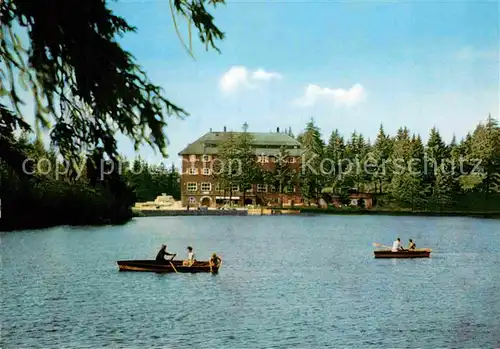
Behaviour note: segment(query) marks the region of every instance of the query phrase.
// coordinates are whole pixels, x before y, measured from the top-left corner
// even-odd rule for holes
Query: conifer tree
[[[342,170],[343,158],[344,160],[345,147],[344,140],[337,128],[331,134],[328,143],[325,148],[325,160],[323,168],[327,174],[325,180],[325,185],[329,185],[333,188],[340,188],[339,184],[342,180],[341,176]]]
[[[251,189],[256,182],[262,179],[261,169],[256,160],[256,155],[252,146],[253,138],[251,134],[247,130],[249,125],[245,123],[243,126],[243,132],[237,136],[235,142],[236,152],[235,156],[240,165],[235,182],[239,187],[240,190],[243,194],[243,205],[246,198],[246,193],[248,189]]]
[[[298,140],[302,145],[304,152],[302,158],[300,177],[301,179],[301,192],[303,197],[307,200],[315,200],[318,202],[320,194],[324,184],[324,176],[321,170],[321,163],[324,156],[324,149],[325,145],[319,129],[315,124],[312,117],[307,124],[305,130],[298,136]]]
[[[493,119],[490,114],[485,124],[479,124],[473,134],[471,142],[471,155],[475,161],[479,161],[482,172],[482,188],[486,199],[493,190],[496,191],[500,182],[499,174],[500,172],[500,128],[497,120]]]
[[[384,191],[384,184],[389,183],[391,178],[387,168],[387,163],[392,153],[392,149],[393,145],[390,136],[385,133],[383,125],[381,123],[378,134],[373,147],[373,157],[377,166],[373,175],[373,179],[378,185],[378,190],[381,195]]]

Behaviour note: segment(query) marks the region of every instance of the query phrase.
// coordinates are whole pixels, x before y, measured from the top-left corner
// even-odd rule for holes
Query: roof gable
[[[215,148],[228,139],[230,135],[237,136],[244,132],[220,132],[216,131],[214,132],[209,132],[205,134],[192,143],[188,144],[178,155],[198,155],[212,153],[214,151],[207,151],[207,148]],[[248,132],[253,138],[251,143],[257,148],[265,148],[266,146],[273,147],[288,146],[286,147],[300,148],[301,144],[294,138],[284,133],[260,132]]]

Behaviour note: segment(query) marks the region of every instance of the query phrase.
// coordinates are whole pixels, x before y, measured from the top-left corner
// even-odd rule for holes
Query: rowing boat
[[[374,251],[375,258],[426,258],[430,257],[430,254],[432,250],[427,248],[427,249],[404,250],[396,251],[398,252],[393,252],[390,250],[378,250]]]
[[[210,267],[209,261],[195,261],[192,266],[184,265],[182,260],[163,261],[149,260],[123,260],[117,262],[120,271],[154,272],[159,273],[204,273],[210,273],[216,274],[220,268],[220,265]]]

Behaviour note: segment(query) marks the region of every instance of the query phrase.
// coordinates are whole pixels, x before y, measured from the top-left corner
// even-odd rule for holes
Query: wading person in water
[[[221,262],[221,258],[214,253],[213,252],[212,256],[209,261],[211,267],[213,266],[217,267],[219,266]]]
[[[164,261],[167,259],[164,257],[169,256],[176,256],[176,254],[172,254],[167,252],[166,250],[167,246],[163,244],[162,244],[161,248],[158,253],[156,257],[156,261]]]

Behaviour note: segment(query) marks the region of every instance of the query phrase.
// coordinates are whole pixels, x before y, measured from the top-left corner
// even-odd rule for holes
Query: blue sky
[[[121,42],[123,47],[134,55],[154,82],[164,87],[166,96],[173,102],[187,110],[191,115],[185,120],[171,119],[167,131],[170,157],[164,162],[180,164],[177,153],[188,143],[193,141],[211,128],[240,130],[243,123],[248,122],[250,131],[273,131],[290,126],[296,135],[313,116],[326,139],[336,127],[346,136],[355,130],[374,140],[381,122],[392,135],[402,125],[426,138],[431,127],[438,127],[447,141],[456,133],[459,139],[490,114],[499,118],[499,3],[495,1],[439,1],[388,1],[384,2],[366,1],[339,2],[335,1],[232,1],[211,11],[220,29],[226,33],[226,39],[218,44],[222,52],[206,51],[193,36],[196,61],[192,60],[182,47],[173,27],[168,1],[156,1],[119,1],[110,3],[112,10],[138,28],[137,34],[128,34]],[[120,150],[124,155],[134,156],[133,147],[128,140],[120,138]],[[145,146],[139,153],[154,163],[162,158]],[[187,39],[187,22],[180,20],[181,31]]]

